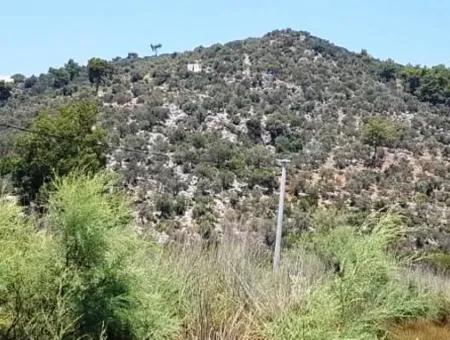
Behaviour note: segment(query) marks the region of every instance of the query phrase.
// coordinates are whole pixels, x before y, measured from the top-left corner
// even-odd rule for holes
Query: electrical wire
[[[0,123],[0,127],[8,128],[16,130],[23,132],[30,133],[42,136],[47,137],[66,140],[64,137],[59,136],[48,133],[43,134],[43,133],[30,129],[15,125],[6,123]],[[166,154],[157,152],[153,152],[140,149],[132,148],[127,148],[122,146],[114,147],[107,144],[100,144],[98,145],[104,146],[108,149],[113,151],[117,151],[119,149],[130,152],[134,152],[141,153],[149,155],[155,155],[157,156],[170,157]]]

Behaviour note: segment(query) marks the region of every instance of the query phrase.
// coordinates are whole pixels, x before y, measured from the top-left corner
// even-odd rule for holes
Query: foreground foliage
[[[399,236],[403,222],[398,216],[389,214],[369,221],[359,233],[347,227],[336,227],[326,223],[315,233],[309,233],[295,246],[285,252],[281,272],[274,275],[271,268],[271,251],[261,244],[227,234],[219,244],[174,244],[163,248],[139,236],[131,226],[132,220],[127,202],[117,189],[115,176],[105,173],[94,175],[73,175],[55,179],[44,213],[38,220],[27,216],[8,198],[0,198],[0,338],[5,339],[293,339],[376,339],[385,335],[392,324],[417,319],[435,319],[443,310],[443,303],[448,297],[415,279],[399,274],[406,270],[387,249]],[[335,221],[345,221],[336,215]]]
[[[316,289],[304,307],[285,314],[274,323],[273,333],[276,339],[376,339],[385,334],[391,322],[413,318],[435,317],[439,314],[438,301],[431,296],[414,288],[398,277],[399,265],[392,255],[387,253],[387,249],[399,236],[401,221],[396,215],[387,215],[378,220],[369,234],[359,236],[352,228],[340,227],[323,235],[313,235],[311,240],[317,252],[333,263],[336,273],[332,279]]]
[[[180,321],[177,317],[178,302],[176,281],[160,265],[156,274],[154,269],[159,253],[151,243],[140,240],[129,226],[130,216],[125,200],[115,190],[111,176],[102,174],[92,177],[79,177],[71,176],[55,181],[55,191],[50,194],[47,219],[48,227],[45,231],[37,231],[16,206],[5,201],[1,201],[0,224],[2,233],[0,255],[0,285],[1,289],[0,334],[2,339],[100,339],[163,339],[173,335],[178,328]],[[146,260],[153,259],[155,263]]]

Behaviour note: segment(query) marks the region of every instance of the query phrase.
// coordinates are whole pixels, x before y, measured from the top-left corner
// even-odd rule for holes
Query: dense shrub
[[[103,167],[106,162],[106,131],[98,126],[99,107],[94,103],[86,102],[80,102],[61,107],[55,116],[43,111],[34,122],[28,133],[24,133],[18,140],[14,158],[15,167],[12,172],[16,185],[21,188],[22,199],[26,202],[34,199],[42,185],[49,182],[54,175],[65,175],[76,169],[82,169],[86,171],[95,171]]]
[[[435,317],[439,311],[435,302],[431,297],[400,280],[396,275],[398,264],[387,251],[389,245],[398,238],[401,222],[397,216],[387,214],[376,222],[371,233],[366,235],[361,235],[347,227],[340,227],[325,234],[314,235],[312,242],[317,252],[334,266],[336,274],[334,278],[316,289],[304,308],[285,313],[276,320],[270,330],[275,339],[376,339],[387,332],[385,328],[390,320],[394,321],[425,317]]]
[[[1,200],[0,223],[2,233],[1,262],[1,318],[0,333],[4,339],[47,338],[132,339],[164,339],[175,335],[179,328],[181,319],[177,317],[180,306],[177,297],[177,281],[167,268],[159,267],[158,262],[147,262],[151,255],[158,256],[157,250],[153,244],[140,240],[129,226],[130,214],[124,198],[118,193],[110,175],[100,174],[92,177],[71,175],[64,179],[57,179],[49,199],[47,221],[48,227],[45,231],[37,232],[16,206]]]

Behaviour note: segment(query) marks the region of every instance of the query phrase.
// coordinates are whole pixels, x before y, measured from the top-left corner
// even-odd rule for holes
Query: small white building
[[[187,65],[187,69],[189,72],[198,73],[202,71],[202,65],[198,62],[194,62],[196,63],[188,63]]]

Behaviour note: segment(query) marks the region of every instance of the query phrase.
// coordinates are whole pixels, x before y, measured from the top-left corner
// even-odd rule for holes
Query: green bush
[[[65,273],[58,260],[56,248],[52,240],[43,233],[36,232],[30,219],[26,218],[21,209],[12,203],[0,198],[0,339],[24,339],[35,338],[44,339],[62,339],[64,334],[69,334],[73,331],[77,316],[74,310],[74,306],[68,298],[73,295],[73,291],[64,283]],[[65,294],[61,293],[64,288]]]
[[[169,194],[165,193],[160,193],[162,194],[155,195],[155,210],[160,212],[162,218],[167,219],[175,216],[179,216],[184,214],[186,210],[187,204],[187,200],[184,196],[180,195],[175,197]]]
[[[358,234],[349,227],[340,227],[326,233],[316,234],[309,240],[318,254],[333,266],[335,273],[334,277],[315,289],[304,307],[288,311],[275,320],[269,328],[269,332],[274,339],[378,339],[386,333],[389,322],[425,317],[435,317],[439,311],[438,302],[429,295],[414,288],[397,276],[399,264],[392,255],[387,253],[388,247],[399,237],[402,224],[401,219],[395,215],[386,215],[378,220],[369,234]]]
[[[273,191],[277,186],[277,181],[276,183],[274,172],[270,170],[266,169],[257,169],[259,168],[249,171],[248,178],[248,184],[249,188],[253,188],[257,185],[258,185],[269,190],[269,192]]]
[[[106,338],[111,339],[172,339],[177,333],[181,324],[182,306],[179,299],[180,282],[174,272],[160,262],[158,248],[150,242],[139,239],[130,226],[130,214],[126,200],[116,191],[115,180],[109,175],[103,173],[95,176],[73,175],[63,179],[57,179],[49,198],[45,220],[48,225],[47,231],[37,232],[31,221],[24,218],[19,208],[0,200],[1,257],[0,262],[0,335],[5,339],[77,339],[81,338],[92,339]]]

